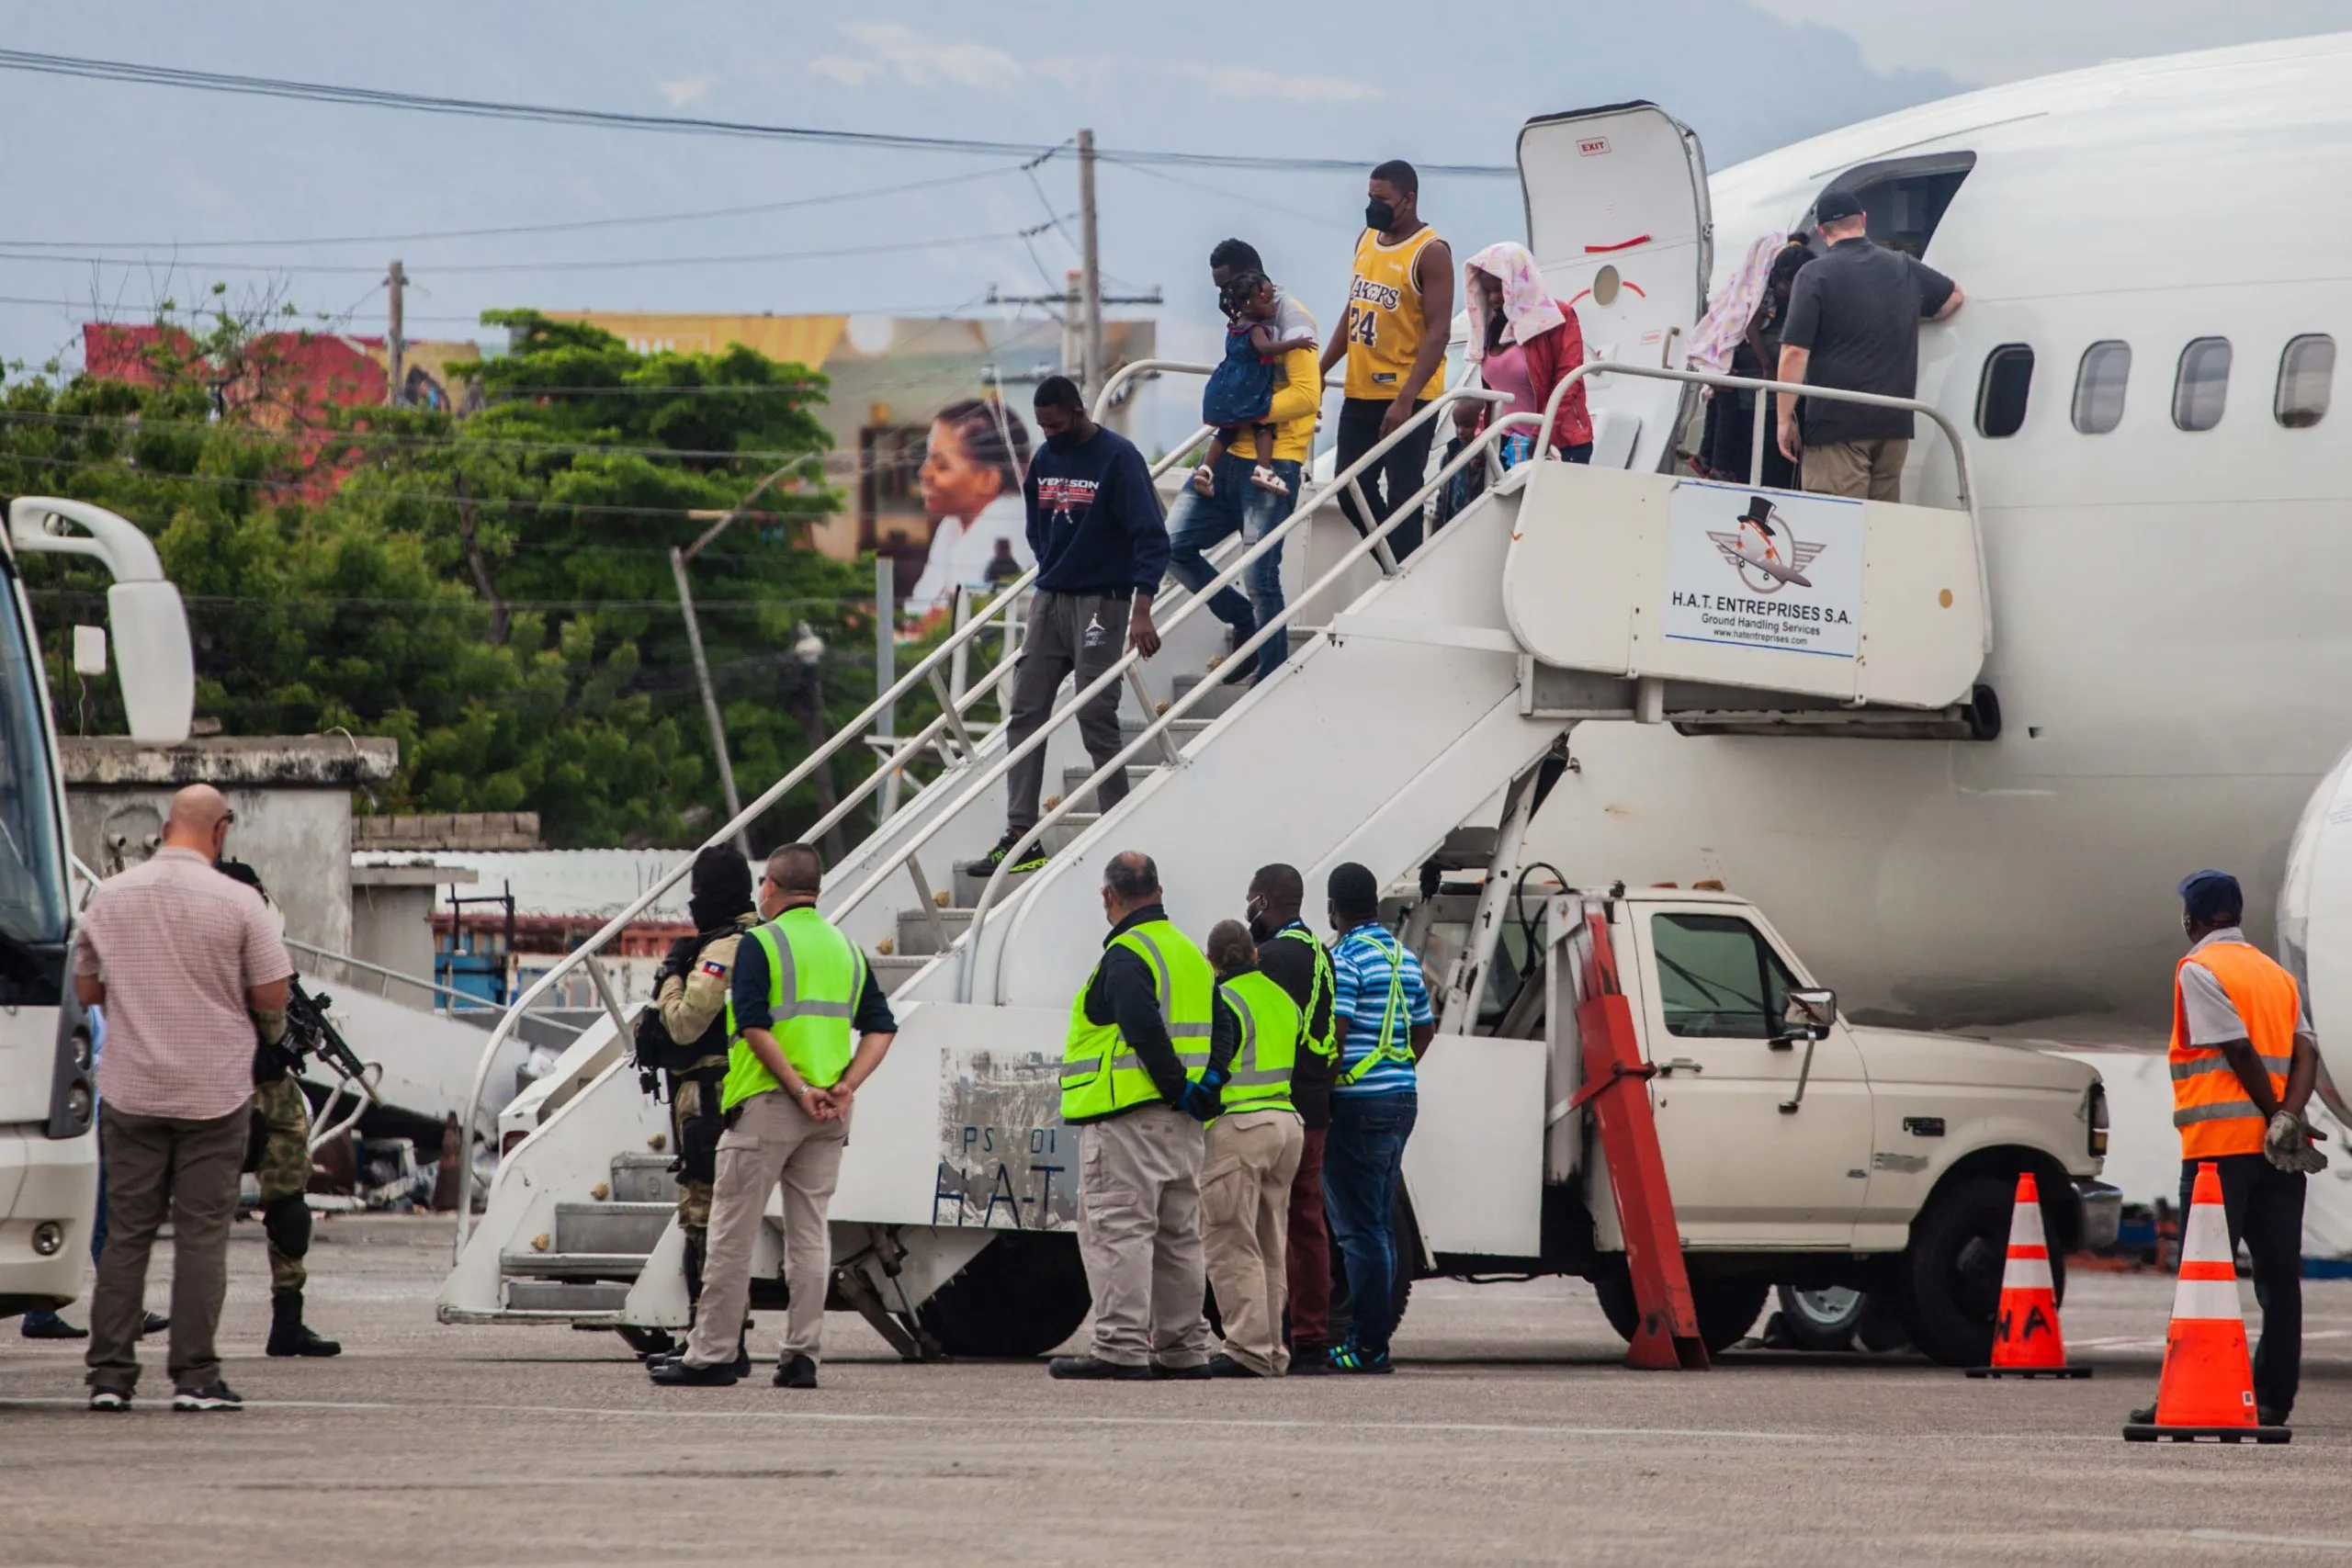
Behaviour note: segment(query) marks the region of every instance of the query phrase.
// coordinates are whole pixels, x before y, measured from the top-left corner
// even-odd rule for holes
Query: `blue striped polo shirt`
[[[1419,960],[1404,951],[1397,938],[1375,922],[1361,925],[1345,935],[1332,951],[1334,983],[1333,1017],[1347,1019],[1349,1026],[1337,1070],[1340,1078],[1373,1052],[1379,1042],[1396,959],[1402,957],[1403,997],[1390,1041],[1394,1045],[1409,1048],[1408,1027],[1435,1021]],[[1414,1066],[1408,1061],[1383,1060],[1351,1084],[1334,1083],[1332,1093],[1340,1097],[1360,1097],[1411,1091],[1418,1086]]]

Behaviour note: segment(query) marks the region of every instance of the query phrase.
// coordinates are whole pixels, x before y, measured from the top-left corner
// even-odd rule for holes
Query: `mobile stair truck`
[[[864,1089],[833,1208],[836,1304],[861,1311],[903,1354],[1037,1355],[1063,1340],[1088,1309],[1072,1230],[1080,1136],[1055,1113],[1069,999],[1100,953],[1102,862],[1126,848],[1156,856],[1172,918],[1195,931],[1235,911],[1256,866],[1288,861],[1315,886],[1341,861],[1461,908],[1407,926],[1437,964],[1442,1010],[1406,1163],[1400,1251],[1421,1275],[1582,1274],[1629,1334],[1637,1310],[1607,1156],[1590,1123],[1577,1013],[1604,941],[1664,1170],[1701,1337],[1718,1347],[1748,1329],[1771,1286],[1891,1305],[1923,1351],[1952,1364],[1985,1359],[2016,1174],[2035,1171],[2060,1251],[2113,1225],[2112,1194],[2096,1184],[2105,1135],[2102,1089],[2091,1068],[2016,1045],[1849,1027],[1759,911],[1720,891],[1563,892],[1544,902],[1540,970],[1499,1012],[1479,1002],[1512,979],[1498,946],[1523,912],[1521,844],[1580,723],[1667,723],[1705,733],[1804,724],[1898,744],[1962,742],[1989,732],[1991,700],[1975,688],[1993,626],[1963,444],[1945,417],[1919,405],[1949,446],[1936,505],[1867,503],[1679,479],[1666,469],[1698,384],[1734,382],[1678,368],[1675,340],[1697,318],[1710,264],[1704,169],[1694,136],[1655,107],[1637,105],[1532,122],[1519,148],[1535,254],[1585,321],[1597,451],[1591,467],[1542,457],[1500,469],[1499,438],[1549,419],[1503,418],[1363,537],[1336,506],[1382,451],[1333,476],[1268,538],[1220,557],[1220,586],[1280,542],[1289,610],[1231,657],[1287,636],[1290,662],[1238,697],[1200,671],[1216,635],[1198,596],[1161,599],[1162,656],[1119,661],[1131,794],[1100,815],[1068,701],[1035,738],[1064,786],[1038,824],[1051,863],[1028,875],[971,878],[950,868],[990,846],[1002,825],[1008,737],[981,720],[1010,661],[967,686],[947,678],[983,638],[1004,638],[1026,581],[997,598],[742,815],[747,822],[921,683],[941,694],[942,715],[900,742],[811,838],[922,755],[945,767],[831,872],[821,904],[889,979],[902,1032]],[[471,1127],[503,1151],[479,1221],[463,1205],[443,1319],[610,1325],[644,1346],[687,1322],[662,1109],[640,1093],[627,1052],[632,1021],[603,984],[608,1016],[495,1121]],[[1399,567],[1385,536],[1466,464],[1486,465],[1489,487]],[[628,911],[539,983],[597,963]],[[756,1260],[755,1301],[782,1290],[775,1234]],[[1205,372],[1205,367],[1148,363],[1125,376]],[[1417,416],[1450,420],[1457,387]]]

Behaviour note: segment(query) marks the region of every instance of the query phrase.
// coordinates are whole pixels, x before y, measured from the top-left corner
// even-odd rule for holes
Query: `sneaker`
[[[131,1395],[129,1391],[103,1386],[92,1388],[86,1407],[92,1412],[109,1413],[122,1413],[131,1409]]]
[[[1114,1363],[1091,1355],[1053,1358],[1048,1366],[1049,1377],[1063,1381],[1148,1381],[1155,1375],[1151,1366]]]
[[[1368,1352],[1351,1345],[1334,1346],[1327,1356],[1327,1366],[1334,1373],[1363,1375],[1386,1374],[1394,1371],[1387,1351]]]
[[[89,1330],[72,1325],[53,1313],[28,1313],[23,1317],[20,1328],[21,1337],[38,1340],[75,1340],[88,1337]]]
[[[741,1380],[734,1361],[696,1366],[679,1359],[664,1359],[648,1365],[649,1379],[654,1384],[663,1386],[732,1386]]]
[[[1155,1363],[1151,1366],[1150,1374],[1155,1381],[1200,1381],[1209,1379],[1213,1374],[1207,1362],[1180,1367],[1175,1367]]]
[[[177,1391],[174,1395],[172,1409],[176,1412],[199,1412],[235,1411],[243,1408],[243,1400],[224,1382],[217,1380],[201,1389]]]
[[[1334,1371],[1329,1359],[1332,1347],[1321,1345],[1303,1345],[1293,1348],[1287,1375],[1291,1377],[1329,1375]]]
[[[1004,835],[988,853],[978,859],[960,863],[956,869],[968,874],[978,876],[991,875],[1006,860],[1020,839],[1023,836],[1023,832],[1008,828]],[[1049,857],[1041,845],[1033,845],[1010,870],[1010,874],[1020,874],[1043,869],[1048,863]]]
[[[1206,1366],[1207,1375],[1215,1379],[1256,1379],[1265,1375],[1255,1371],[1227,1354],[1220,1353],[1213,1355]]]
[[[813,1390],[818,1386],[817,1365],[808,1355],[794,1355],[783,1360],[778,1366],[773,1379],[774,1387]]]

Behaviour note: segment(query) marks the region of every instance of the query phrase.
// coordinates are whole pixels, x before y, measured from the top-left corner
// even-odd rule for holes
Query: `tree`
[[[199,671],[198,708],[231,734],[346,730],[401,740],[400,772],[372,794],[375,810],[536,809],[554,844],[689,843],[714,826],[719,803],[667,556],[779,468],[789,471],[696,567],[696,595],[739,774],[755,790],[807,754],[804,670],[790,653],[796,624],[805,621],[842,652],[822,670],[828,731],[871,692],[855,655],[870,634],[868,571],[825,559],[806,547],[806,523],[835,503],[819,482],[820,376],[736,347],[719,355],[639,354],[596,329],[516,311],[492,318],[512,331],[512,351],[475,371],[491,406],[466,422],[424,410],[342,407],[274,386],[268,334],[223,319],[207,334],[164,335],[141,381],[20,377],[0,392],[0,483],[95,500],[147,526],[188,604]],[[37,586],[63,608],[51,667],[69,730],[87,709],[68,699],[62,655],[70,620],[94,617],[104,579],[59,562]],[[814,792],[803,789],[763,822],[755,842],[783,837],[814,816]]]

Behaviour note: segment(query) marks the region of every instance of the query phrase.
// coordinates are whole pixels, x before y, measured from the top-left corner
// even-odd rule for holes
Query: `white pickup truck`
[[[1647,1088],[1704,1341],[1718,1350],[1747,1332],[1777,1284],[1792,1337],[1807,1348],[1902,1337],[1945,1364],[1982,1364],[1989,1348],[2018,1173],[2036,1173],[2062,1293],[2064,1251],[2113,1241],[2120,1194],[2098,1179],[2108,1138],[2104,1089],[2093,1068],[2051,1054],[1986,1039],[1850,1026],[1758,909],[1723,890],[1662,888],[1559,897],[1508,931],[1487,990],[1487,1034],[1440,1038],[1424,1066],[1421,1122],[1407,1157],[1408,1184],[1424,1273],[1571,1272],[1591,1279],[1613,1324],[1630,1337],[1636,1318],[1614,1203],[1591,1114],[1568,1106],[1584,1076],[1576,1018],[1595,931],[1604,931],[1651,1078]],[[1442,1239],[1470,1227],[1462,1206],[1511,1199],[1471,1173],[1499,1162],[1519,1171],[1515,1209],[1534,1205],[1533,1245],[1525,1258],[1464,1256]],[[1473,898],[1440,894],[1411,935],[1435,974],[1465,941]],[[1525,1154],[1526,1122],[1497,1097],[1526,1098],[1539,1063],[1490,1059],[1500,1052],[1541,1054],[1541,1179]],[[1476,1079],[1519,1077],[1516,1093]]]

